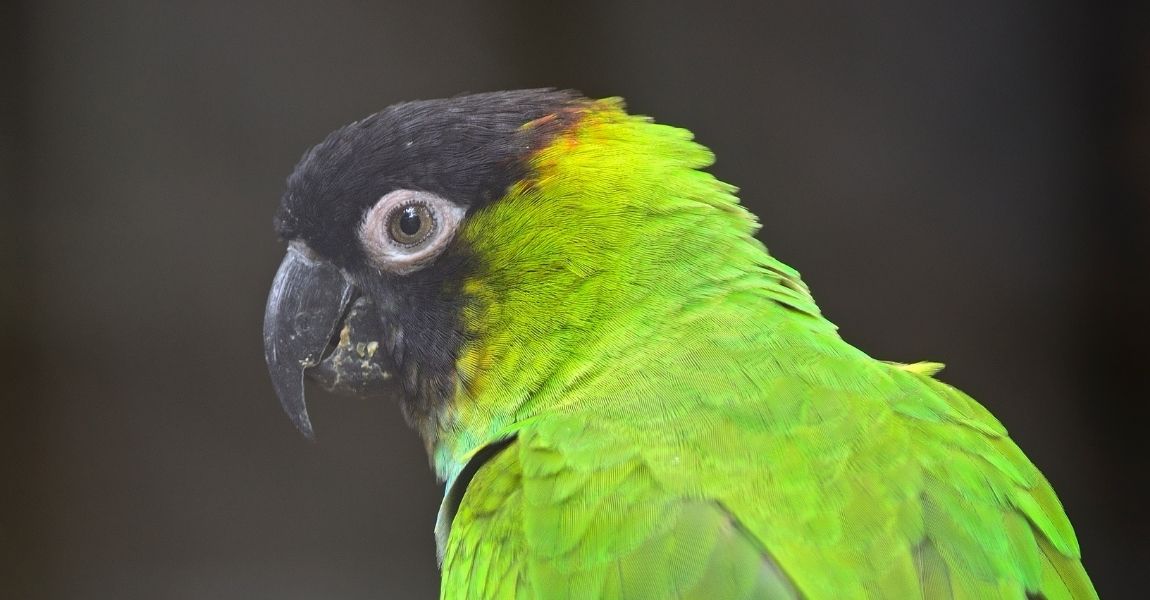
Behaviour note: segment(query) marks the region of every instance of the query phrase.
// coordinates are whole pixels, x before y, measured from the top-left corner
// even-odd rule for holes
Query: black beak
[[[382,349],[382,322],[370,301],[357,295],[356,289],[335,266],[317,257],[302,243],[292,242],[277,272],[267,302],[264,321],[264,341],[265,357],[274,388],[283,408],[297,428],[307,438],[314,439],[314,432],[307,410],[304,394],[304,375],[309,369],[318,368],[308,373],[329,390],[362,397],[384,395],[391,391],[392,371]]]

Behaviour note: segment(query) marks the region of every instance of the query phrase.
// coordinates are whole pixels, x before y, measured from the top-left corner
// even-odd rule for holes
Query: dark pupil
[[[401,232],[409,236],[413,236],[419,232],[422,224],[421,217],[416,207],[412,206],[408,206],[403,209],[398,221],[398,227]]]

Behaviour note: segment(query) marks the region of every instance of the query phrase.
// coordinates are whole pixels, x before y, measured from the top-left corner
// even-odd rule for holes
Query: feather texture
[[[445,536],[443,598],[1094,598],[1072,528],[1048,482],[1012,442],[1001,424],[973,399],[934,378],[941,364],[899,365],[875,360],[843,341],[821,313],[798,273],[769,254],[754,238],[755,219],[739,206],[733,188],[701,171],[713,157],[686,132],[625,114],[617,100],[589,104],[575,125],[533,156],[533,175],[470,217],[462,234],[482,266],[464,283],[466,340],[457,367],[457,393],[435,441],[434,458],[441,475],[450,482],[485,445],[514,439],[475,471]]]

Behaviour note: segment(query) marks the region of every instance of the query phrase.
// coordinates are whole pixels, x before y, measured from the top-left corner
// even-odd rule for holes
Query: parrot
[[[756,238],[760,223],[739,201],[736,188],[707,172],[715,157],[687,130],[628,113],[621,98],[593,99],[571,90],[548,88],[473,94],[396,104],[335,131],[305,153],[288,178],[273,224],[288,249],[274,277],[264,316],[264,349],[272,386],[284,410],[304,437],[315,438],[305,399],[305,381],[358,398],[392,398],[422,441],[444,492],[435,527],[443,599],[583,599],[1096,598],[1075,533],[1051,485],[983,405],[936,377],[942,364],[878,361],[841,338],[796,270],[779,260]]]

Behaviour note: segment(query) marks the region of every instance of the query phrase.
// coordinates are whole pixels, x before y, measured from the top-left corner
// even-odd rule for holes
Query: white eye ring
[[[445,199],[428,192],[402,189],[393,191],[383,196],[366,214],[358,232],[361,245],[373,265],[382,270],[398,274],[406,274],[417,270],[433,260],[447,247],[464,215],[465,209]]]

